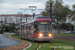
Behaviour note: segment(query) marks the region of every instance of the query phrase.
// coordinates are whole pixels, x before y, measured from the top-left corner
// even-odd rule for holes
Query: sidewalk
[[[14,33],[2,33],[5,34],[16,34]]]

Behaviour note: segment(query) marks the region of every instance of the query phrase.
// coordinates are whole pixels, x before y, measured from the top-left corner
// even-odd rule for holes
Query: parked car
[[[70,33],[75,33],[75,31],[71,31]]]
[[[70,31],[66,31],[63,33],[70,33]]]

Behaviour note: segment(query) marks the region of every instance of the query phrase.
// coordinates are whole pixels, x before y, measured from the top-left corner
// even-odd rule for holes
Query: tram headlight
[[[41,33],[38,35],[41,37],[44,35]]]
[[[53,35],[50,33],[47,35],[50,37]]]

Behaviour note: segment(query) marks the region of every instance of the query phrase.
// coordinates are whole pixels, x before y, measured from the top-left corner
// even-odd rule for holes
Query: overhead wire
[[[40,0],[38,0],[32,5],[37,4],[37,2]]]

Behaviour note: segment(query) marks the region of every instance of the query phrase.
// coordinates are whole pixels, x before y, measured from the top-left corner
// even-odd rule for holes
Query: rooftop
[[[16,16],[17,17],[23,15],[21,16],[27,17],[25,16],[29,17],[33,15],[25,14],[3,14],[1,15],[0,16],[0,17],[4,16],[2,17],[7,16],[5,17],[10,16]]]

